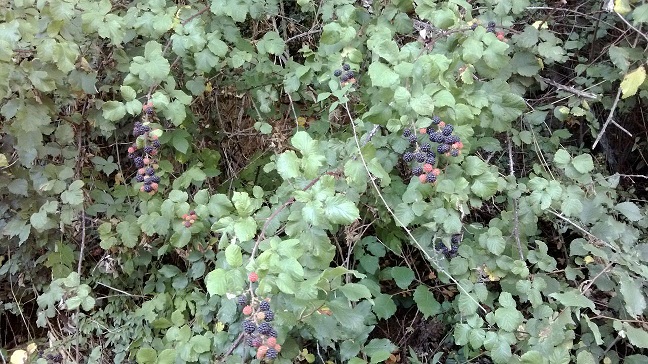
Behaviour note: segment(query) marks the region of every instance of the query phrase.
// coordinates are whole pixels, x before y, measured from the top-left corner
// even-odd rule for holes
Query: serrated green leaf
[[[426,318],[437,315],[441,312],[441,306],[435,299],[431,291],[426,287],[420,284],[416,289],[413,296],[418,308],[424,316]]]
[[[217,295],[221,296],[226,294],[228,286],[227,283],[227,278],[225,270],[217,268],[206,275],[204,280],[207,290],[210,295]]]
[[[643,216],[642,217],[641,211],[635,203],[631,202],[623,202],[616,205],[615,209],[624,215],[629,220],[634,222],[641,220]]]
[[[299,168],[301,162],[299,158],[294,151],[287,151],[279,155],[276,162],[276,167],[279,174],[284,180],[297,177],[301,174]]]
[[[640,328],[636,328],[627,323],[623,323],[623,327],[629,340],[631,344],[639,348],[646,349],[648,348],[648,332],[645,330]]]
[[[551,293],[549,296],[555,299],[563,305],[569,307],[574,307],[589,308],[595,311],[595,306],[593,302],[582,294],[579,290],[572,289],[564,293]]]
[[[225,250],[225,255],[227,263],[232,267],[236,268],[241,266],[243,261],[241,249],[239,245],[234,244],[230,244]]]
[[[380,87],[390,88],[396,86],[399,80],[399,76],[390,68],[386,65],[382,63],[378,62],[372,62],[368,69],[368,72],[373,86]]]
[[[646,302],[643,290],[642,284],[628,275],[624,273],[620,278],[620,291],[623,296],[625,303],[625,307],[629,315],[635,318],[643,314],[643,312],[646,308]]]
[[[122,119],[126,113],[126,109],[123,103],[116,101],[108,101],[103,103],[102,107],[103,117],[108,120],[112,121],[116,121]]]
[[[581,173],[587,173],[593,170],[594,166],[593,161],[591,155],[587,154],[582,154],[578,156],[577,156],[572,160],[572,164],[577,171]]]
[[[324,211],[325,215],[330,222],[336,224],[349,224],[359,218],[359,211],[355,204],[340,195],[331,196],[326,199],[324,203]]]
[[[369,290],[365,285],[357,283],[348,283],[338,288],[338,290],[342,292],[350,301],[358,301],[361,299],[371,299],[371,294]]]
[[[463,165],[465,173],[471,176],[475,176],[483,174],[487,169],[487,164],[477,157],[475,156],[467,156],[464,161]]]
[[[374,298],[374,305],[372,309],[378,319],[386,319],[392,316],[396,313],[397,307],[393,300],[391,296],[387,294],[380,294]]]
[[[523,319],[523,315],[519,311],[513,307],[501,307],[495,310],[495,321],[500,328],[504,330],[509,332],[513,332],[517,330],[518,326],[522,323]]]
[[[136,358],[138,364],[152,364],[156,362],[157,360],[157,352],[155,349],[148,347],[143,347],[145,348],[141,348],[137,351]]]
[[[253,217],[248,216],[239,220],[234,224],[234,228],[235,234],[239,240],[243,242],[251,240],[256,234],[257,227],[256,222]]]
[[[365,345],[364,349],[364,353],[370,357],[370,363],[379,363],[384,362],[391,356],[392,352],[396,351],[397,347],[393,344],[387,339],[373,339]]]
[[[402,289],[406,289],[411,283],[414,279],[414,274],[413,270],[407,267],[393,267],[391,270],[391,274],[395,281],[397,286]]]

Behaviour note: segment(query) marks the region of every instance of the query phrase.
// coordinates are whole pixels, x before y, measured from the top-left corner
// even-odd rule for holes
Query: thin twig
[[[603,135],[605,132],[607,127],[611,121],[618,103],[620,99],[621,93],[621,87],[619,87],[616,97],[613,104],[611,108],[607,119],[593,144],[592,149],[596,149],[595,148]]]
[[[589,92],[582,91],[570,86],[566,86],[558,83],[550,79],[540,76],[538,76],[542,81],[555,87],[558,89],[571,93],[575,95],[583,98],[594,99],[598,99],[598,95],[593,93]]]
[[[226,358],[232,353],[242,340],[245,334],[245,333],[242,332],[232,344],[228,350],[222,357],[224,359]],[[221,361],[218,362],[222,362],[222,359]]]
[[[377,195],[395,222],[399,224],[421,252],[422,252],[429,262],[433,264],[437,270],[445,275],[464,293],[486,314],[489,312],[448,272],[435,262],[432,256],[422,246],[407,227],[396,215],[383,196],[375,180],[376,178],[372,175],[362,152],[353,116],[351,115],[348,104],[347,102],[345,105],[345,109],[349,118],[353,133],[355,142],[362,162]]]
[[[517,202],[517,198],[513,198],[512,201],[514,217],[514,223],[513,234],[515,238],[517,245],[520,257],[520,259],[524,262],[525,260],[522,249],[521,242],[519,234],[519,216]],[[507,138],[508,145],[509,161],[509,175],[515,177],[514,172],[514,164],[513,160],[512,143],[509,135]]]

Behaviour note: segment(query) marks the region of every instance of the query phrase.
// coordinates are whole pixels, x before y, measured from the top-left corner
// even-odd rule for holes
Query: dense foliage
[[[5,362],[164,363],[215,362],[484,363],[648,363],[648,326],[645,320],[648,271],[646,124],[645,119],[648,4],[632,0],[569,2],[518,0],[430,0],[352,1],[214,0],[210,1],[12,0],[0,6],[0,278],[0,358]]]

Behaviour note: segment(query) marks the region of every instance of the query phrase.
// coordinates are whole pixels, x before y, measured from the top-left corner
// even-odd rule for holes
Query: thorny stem
[[[513,234],[515,238],[520,256],[521,261],[525,261],[521,244],[519,233],[519,216],[517,202],[518,202],[516,198],[513,198],[512,201],[514,217],[514,223]],[[514,177],[514,165],[513,160],[512,145],[510,135],[507,138],[508,143],[509,163],[509,174]]]

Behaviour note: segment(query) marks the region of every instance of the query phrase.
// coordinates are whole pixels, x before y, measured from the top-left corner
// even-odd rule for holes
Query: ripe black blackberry
[[[145,146],[143,150],[144,150],[144,153],[149,154],[150,154],[156,149],[152,146],[148,145],[146,146]]]
[[[148,184],[146,184],[143,186],[144,192],[148,192],[147,193],[152,191],[152,186]]]
[[[136,177],[136,181],[139,182],[143,182],[144,180],[144,176],[142,175],[137,175]]]
[[[412,169],[412,175],[416,176],[420,176],[423,172],[423,171],[422,167],[418,166],[417,166]]]
[[[160,181],[160,177],[158,176],[152,176],[151,179],[151,181],[155,183],[159,183]]]
[[[258,331],[263,335],[269,335],[273,328],[272,327],[269,323],[265,322],[262,322],[258,327]]]
[[[444,142],[446,144],[452,144],[456,143],[460,141],[459,137],[452,135],[450,135],[445,137]]]
[[[461,241],[461,234],[454,234],[451,238],[451,242],[454,244],[459,244]]]
[[[252,336],[247,336],[246,339],[246,345],[253,347],[254,347],[254,337]]]
[[[256,324],[253,321],[249,320],[245,320],[242,324],[245,333],[250,334],[254,332],[257,328]]]
[[[446,144],[440,144],[437,148],[437,152],[441,154],[443,154],[449,151],[450,150],[450,146]]]
[[[348,79],[351,79],[355,77],[355,75],[353,71],[348,71],[346,75],[347,75]]]
[[[276,359],[278,354],[277,351],[273,348],[269,348],[266,353],[265,357],[268,359]]]
[[[335,77],[340,77],[342,73],[343,72],[339,69],[336,69],[333,74],[334,74]]]
[[[471,30],[475,30],[476,29],[478,25],[477,23],[473,23],[470,28]]]
[[[455,149],[452,149],[450,152],[450,153],[452,157],[456,157],[459,156],[459,150]]]
[[[441,118],[438,116],[433,116],[432,121],[434,125],[438,125],[441,121]]]
[[[410,144],[415,144],[417,141],[418,140],[416,135],[413,134],[409,136],[409,140]]]
[[[144,161],[142,157],[140,156],[134,158],[134,163],[137,168],[141,168],[144,167]]]
[[[266,301],[264,300],[260,302],[259,307],[262,311],[269,311],[270,309],[270,305],[268,301]]]
[[[426,176],[426,182],[430,183],[434,183],[436,180],[436,176],[434,174],[430,173],[429,172]]]
[[[160,148],[160,144],[161,145],[159,141],[160,140],[154,140],[152,143],[153,147],[158,148]]]
[[[414,158],[414,153],[408,151],[403,154],[403,160],[406,162],[411,162]]]
[[[426,157],[425,163],[433,165],[436,161],[435,155],[433,154],[428,153],[428,155]]]
[[[274,320],[274,312],[271,310],[269,310],[265,312],[265,320],[266,322],[270,322]]]
[[[452,125],[448,124],[443,128],[442,133],[445,136],[450,136],[452,133],[454,129]]]
[[[343,63],[343,67],[344,71],[349,71],[350,69],[350,65],[345,63],[344,65]]]
[[[403,130],[403,137],[408,138],[412,135],[412,130],[408,128],[407,128]]]
[[[494,21],[490,21],[488,24],[488,28],[495,28],[496,24]]]
[[[341,83],[342,82],[345,82],[349,80],[350,79],[347,74],[343,74],[340,78]]]
[[[238,305],[239,305],[243,306],[247,304],[247,296],[245,295],[240,295],[239,297],[238,295],[237,301]]]
[[[268,337],[272,337],[277,338],[278,334],[276,330],[273,327],[267,335]]]
[[[420,149],[422,152],[426,152],[426,153],[430,151],[431,149],[430,144],[426,143],[421,145]]]
[[[425,160],[427,156],[425,153],[419,152],[420,153],[416,153],[415,158],[418,163],[422,163],[426,161]]]
[[[155,172],[154,168],[150,167],[147,167],[145,171],[145,174],[151,176],[155,173]]]
[[[439,143],[443,143],[445,139],[445,138],[442,134],[437,132],[433,132],[433,133],[429,135],[429,140],[433,142]]]

